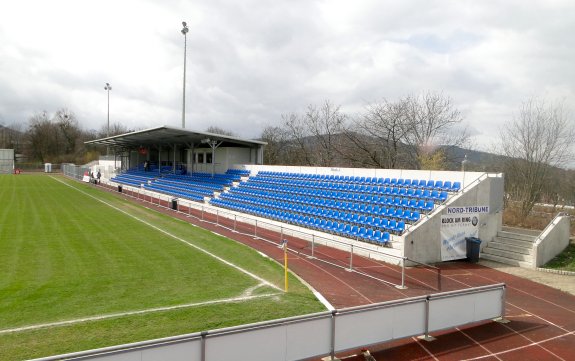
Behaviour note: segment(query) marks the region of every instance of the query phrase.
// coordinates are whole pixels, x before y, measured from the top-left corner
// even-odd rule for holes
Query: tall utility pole
[[[106,136],[109,137],[110,129],[110,116],[109,118],[110,112],[110,90],[112,90],[112,88],[109,83],[106,83],[106,85],[104,89],[107,90],[108,105],[107,114],[107,132]],[[107,148],[107,155],[109,155],[109,145]]]
[[[186,56],[187,38],[186,33],[187,35],[188,29],[186,22],[182,22],[183,27],[181,31],[181,32],[184,36],[184,62],[183,83],[183,92],[182,113],[182,128],[185,128],[185,99],[186,77]]]

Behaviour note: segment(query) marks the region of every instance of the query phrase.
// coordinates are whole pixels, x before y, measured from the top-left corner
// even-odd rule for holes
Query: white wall
[[[404,256],[416,261],[426,263],[432,263],[441,262],[441,216],[446,213],[447,207],[466,206],[489,206],[489,214],[479,214],[479,231],[478,238],[482,239],[481,249],[496,236],[497,231],[501,229],[503,208],[503,174],[484,174],[484,178],[469,185],[467,190],[453,197],[444,205],[436,209],[425,222],[420,223],[404,234]]]
[[[558,215],[542,233],[534,245],[534,250],[533,267],[539,267],[548,262],[565,249],[569,245],[570,237],[570,216],[566,214],[564,215]]]

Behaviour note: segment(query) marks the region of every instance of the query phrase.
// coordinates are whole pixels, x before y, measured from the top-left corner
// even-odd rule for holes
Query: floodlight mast
[[[184,36],[184,61],[183,82],[183,91],[182,112],[182,128],[185,128],[185,104],[186,72],[186,60],[187,42],[187,38],[186,34],[188,33],[188,29],[186,21],[182,22],[183,27],[181,31],[181,32]]]
[[[109,102],[110,96],[110,90],[112,90],[112,88],[109,83],[106,83],[106,85],[103,89],[107,90],[107,115],[107,132],[106,136],[109,137],[110,129],[110,119],[109,114],[110,116],[110,100]],[[109,145],[107,148],[107,155],[109,155]]]

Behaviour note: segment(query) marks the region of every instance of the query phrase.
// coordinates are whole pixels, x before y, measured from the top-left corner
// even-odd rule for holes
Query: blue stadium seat
[[[426,201],[423,210],[427,212],[429,212],[433,210],[435,206],[433,201]]]
[[[366,230],[366,234],[364,236],[365,239],[372,240],[374,239],[374,230],[370,228]]]
[[[453,183],[451,189],[448,191],[457,192],[461,189],[461,183],[457,181],[456,181],[454,182]]]
[[[409,221],[413,222],[417,222],[420,218],[420,213],[417,211],[413,211],[411,214],[410,218],[409,216]]]
[[[383,232],[382,236],[381,237],[380,242],[384,244],[388,243],[390,240],[390,234],[387,232]]]
[[[399,234],[400,234],[404,231],[405,227],[405,222],[403,221],[399,221],[393,229],[393,231]]]
[[[438,196],[437,200],[440,200],[438,201],[443,202],[447,200],[448,196],[448,195],[447,191],[441,191]]]

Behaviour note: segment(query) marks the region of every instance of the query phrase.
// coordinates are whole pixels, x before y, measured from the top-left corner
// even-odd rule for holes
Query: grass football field
[[[38,175],[0,175],[0,360],[20,360],[176,335],[310,313],[325,310],[309,290],[294,277],[290,278],[290,289],[287,294],[282,291],[284,281],[282,266],[239,243],[125,200],[88,184],[75,182],[60,176]]]

